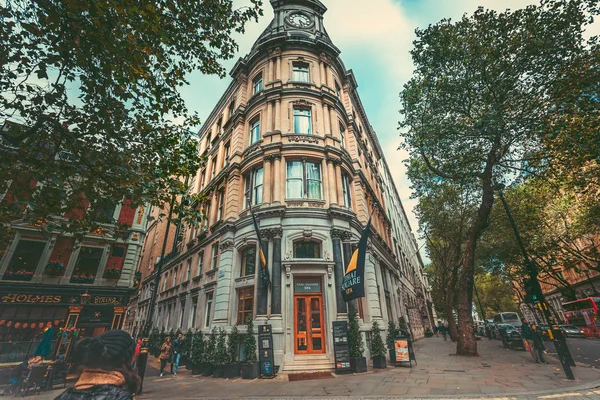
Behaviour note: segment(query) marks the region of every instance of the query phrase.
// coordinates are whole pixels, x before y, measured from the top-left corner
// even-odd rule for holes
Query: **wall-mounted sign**
[[[0,304],[56,304],[79,305],[81,304],[81,295],[32,294],[19,293],[0,293]],[[127,305],[128,299],[126,296],[105,296],[93,295],[87,304],[100,305],[123,306]]]
[[[295,290],[293,290],[297,293],[320,293],[321,291],[321,282],[319,281],[295,281]]]
[[[0,299],[0,303],[22,303],[26,304],[37,303],[62,303],[62,296],[46,295],[19,294],[11,294],[13,293],[4,295]]]

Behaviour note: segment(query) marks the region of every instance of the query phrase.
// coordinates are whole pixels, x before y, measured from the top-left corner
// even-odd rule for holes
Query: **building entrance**
[[[294,322],[295,354],[316,354],[325,353],[325,333],[323,317],[323,297],[321,291],[320,280],[302,280],[296,282],[295,286],[294,305]]]

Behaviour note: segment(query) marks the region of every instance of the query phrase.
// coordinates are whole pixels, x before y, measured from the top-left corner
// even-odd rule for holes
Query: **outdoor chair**
[[[34,393],[40,393],[47,372],[48,366],[36,366],[31,368],[31,369],[21,381],[16,395],[24,396],[29,394],[29,393],[32,388]]]
[[[45,387],[47,390],[51,390],[54,388],[62,385],[63,388],[66,388],[68,371],[67,364],[61,364],[53,365],[48,369],[47,380]]]

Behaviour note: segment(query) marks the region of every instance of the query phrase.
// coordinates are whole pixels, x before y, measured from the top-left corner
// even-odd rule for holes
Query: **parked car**
[[[583,331],[578,328],[578,327],[571,325],[560,325],[559,327],[560,329],[563,333],[565,337],[577,337],[584,338],[586,337]]]

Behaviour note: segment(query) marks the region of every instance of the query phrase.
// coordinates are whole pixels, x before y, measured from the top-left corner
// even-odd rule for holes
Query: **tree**
[[[395,348],[396,327],[394,321],[389,321],[388,323],[388,327],[386,337],[386,342],[387,348],[391,350]]]
[[[227,348],[228,352],[228,364],[234,364],[238,362],[239,352],[239,348],[240,338],[237,326],[234,325],[228,338],[228,344]]]
[[[364,352],[364,346],[361,335],[360,330],[357,313],[354,311],[350,311],[348,314],[348,332],[349,352],[351,358],[355,358],[362,357]]]
[[[192,348],[194,337],[194,333],[191,328],[189,328],[185,335],[184,340],[184,346],[183,352],[186,358],[187,359],[191,359]]]
[[[498,274],[484,273],[476,275],[475,281],[475,285],[477,289],[481,306],[477,300],[476,304],[476,308],[478,308],[480,316],[484,316],[489,319],[494,315],[501,312],[518,312],[519,310],[515,301],[514,289],[510,281]]]
[[[244,362],[248,364],[253,364],[257,362],[257,348],[256,339],[254,336],[252,316],[248,316],[246,322],[247,332],[244,338]]]
[[[228,359],[229,355],[227,350],[226,339],[226,335],[223,329],[219,328],[217,338],[215,356],[215,365],[222,366],[228,364]]]
[[[187,83],[186,76],[194,71],[225,77],[225,69],[219,62],[233,57],[237,49],[232,33],[243,32],[246,23],[261,14],[262,0],[249,0],[249,6],[235,9],[232,0],[211,0],[194,2],[175,0],[170,2],[109,0],[92,2],[50,0],[46,1],[6,0],[0,10],[0,124],[1,141],[0,193],[4,193],[10,184],[16,182],[38,182],[42,185],[12,185],[20,206],[29,205],[27,216],[47,230],[87,233],[97,224],[97,209],[106,202],[118,203],[127,197],[135,205],[145,201],[160,207],[170,201],[172,195],[185,193],[187,189],[180,178],[195,174],[202,161],[198,156],[196,139],[190,130],[199,124],[198,115],[189,111],[180,93],[180,88]],[[183,204],[177,201],[177,214],[186,220],[194,221],[200,218],[193,201]],[[0,209],[0,227],[14,218],[14,209],[3,203]],[[80,218],[57,219],[74,208],[82,212]]]
[[[149,336],[148,344],[149,350],[150,353],[156,356],[158,356],[162,344],[161,340],[161,336],[157,327],[154,327],[151,332]]]
[[[371,356],[374,357],[381,356],[381,357],[385,356],[386,348],[382,339],[381,334],[381,330],[377,321],[374,321],[372,325],[371,334],[372,334],[371,347]]]
[[[411,52],[416,69],[401,95],[404,119],[401,123],[403,144],[410,154],[409,173],[417,196],[422,196],[436,186],[450,182],[468,192],[474,210],[463,249],[457,289],[457,310],[458,318],[457,355],[478,355],[471,315],[476,251],[478,242],[487,227],[494,202],[494,182],[505,182],[518,174],[532,174],[544,169],[544,161],[552,157],[546,146],[545,132],[567,132],[574,108],[563,105],[585,95],[585,85],[576,85],[579,90],[559,90],[577,77],[568,71],[588,56],[595,46],[582,40],[583,29],[590,21],[586,11],[598,12],[594,2],[586,3],[580,0],[544,0],[540,6],[530,6],[525,9],[500,13],[482,8],[456,22],[445,20],[416,31],[417,38]],[[575,108],[586,121],[591,120],[593,107]]]
[[[201,330],[197,329],[194,333],[193,338],[193,343],[191,351],[191,355],[192,363],[197,366],[205,362],[204,355],[205,345],[205,341]]]

